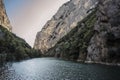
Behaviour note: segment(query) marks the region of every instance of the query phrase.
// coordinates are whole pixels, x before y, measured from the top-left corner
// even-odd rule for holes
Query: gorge
[[[119,0],[99,0],[101,1],[95,0],[71,0],[71,1],[63,5],[53,17],[50,21],[49,20],[40,32],[39,31],[36,37],[34,48],[37,49],[41,50],[44,55],[48,56],[52,56],[64,59],[70,60],[74,60],[82,62],[104,63],[111,63],[116,64],[120,62],[120,13],[119,15],[120,10],[119,6],[120,2]]]
[[[5,8],[3,2],[3,0],[0,0],[0,10],[1,8],[0,17],[0,45],[0,52],[3,59],[7,60],[11,59],[12,60],[18,60],[36,56],[40,57],[41,53],[45,56],[50,56],[69,60],[73,60],[82,62],[103,63],[108,63],[119,64],[120,60],[120,37],[119,39],[120,33],[120,28],[119,21],[120,23],[119,16],[119,10],[120,12],[119,5],[120,1],[118,0],[112,1],[114,0],[106,0],[108,1],[102,0],[101,1],[95,0],[72,0],[64,4],[60,8],[56,14],[54,15],[52,19],[48,21],[44,27],[42,29],[36,36],[35,44],[34,45],[34,49],[29,46],[23,39],[16,36],[15,34],[11,33],[12,29],[12,27],[6,13]]]
[[[16,34],[12,33],[12,27],[9,19],[7,15],[3,1],[4,0],[0,0],[0,80],[114,80],[120,80],[120,24],[120,0],[71,0],[68,2],[62,5],[58,11],[45,25],[40,32],[37,33],[33,48],[23,39],[17,36]],[[87,63],[93,63],[91,64],[85,64]],[[100,64],[96,64],[96,63],[100,63]],[[106,64],[104,65],[100,65],[102,64]]]

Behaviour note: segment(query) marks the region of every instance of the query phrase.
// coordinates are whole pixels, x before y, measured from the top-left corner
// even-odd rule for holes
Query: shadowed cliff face
[[[46,54],[46,55],[58,57],[65,59],[72,60],[76,60],[84,62],[95,62],[100,63],[104,62],[113,63],[120,63],[120,0],[100,0],[96,8],[93,9],[92,13],[91,13],[81,21],[78,23],[76,27],[72,29],[69,33],[59,40],[55,46],[48,50],[48,51]]]
[[[99,61],[106,62],[120,62],[120,0],[100,0],[98,8],[97,17],[97,21],[94,27],[95,32],[96,31],[94,35],[91,39],[88,47],[88,51],[87,60],[90,61],[96,61],[101,62]]]
[[[5,8],[3,2],[5,1],[1,0],[0,1],[0,25],[4,26],[6,28],[10,31],[12,30],[12,28],[10,24],[10,22],[6,13]]]
[[[97,4],[97,0],[72,0],[62,6],[58,11],[53,17],[52,19],[47,22],[45,26],[44,26],[40,32],[38,32],[36,38],[34,46],[35,49],[40,49],[43,53],[52,47],[54,47],[57,42],[64,36],[71,31],[71,29],[75,28],[78,22],[80,21],[88,15],[91,11],[87,12],[89,10],[93,8]]]

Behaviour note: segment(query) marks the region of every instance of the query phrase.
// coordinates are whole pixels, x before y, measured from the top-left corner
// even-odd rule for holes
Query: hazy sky
[[[52,17],[57,11],[62,4],[70,0],[4,0],[7,13],[9,17],[12,27],[13,27],[12,32],[26,40],[31,46],[33,46],[36,35],[37,32],[40,31],[43,26],[44,26],[46,22],[52,18]]]

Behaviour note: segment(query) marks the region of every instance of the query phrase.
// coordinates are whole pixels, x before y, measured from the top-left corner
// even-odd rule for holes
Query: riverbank
[[[63,58],[54,57],[54,58],[67,61],[72,61],[80,63],[91,64],[98,64],[111,66],[120,66],[120,63],[115,63],[103,62],[92,61],[88,61],[78,60],[80,59],[76,60]],[[42,58],[50,58],[54,56],[52,56],[42,55]]]
[[[85,61],[83,62],[84,61],[78,60],[76,61],[78,62],[82,63],[80,62],[88,64],[98,64],[111,66],[120,66],[120,63],[113,63],[103,62],[91,61]]]
[[[59,59],[67,61],[72,61],[80,63],[91,64],[98,64],[111,66],[120,66],[120,63],[114,63],[102,62],[93,61],[89,61],[77,60],[71,60],[67,59],[57,58]]]

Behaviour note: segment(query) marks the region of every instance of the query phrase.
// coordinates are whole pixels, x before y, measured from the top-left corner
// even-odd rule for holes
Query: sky
[[[40,31],[47,21],[51,19],[54,14],[56,13],[60,6],[70,0],[4,0],[6,11],[12,26],[12,32],[16,34],[18,36],[26,40],[28,44],[29,43],[32,47],[34,44],[35,38],[38,31]]]

